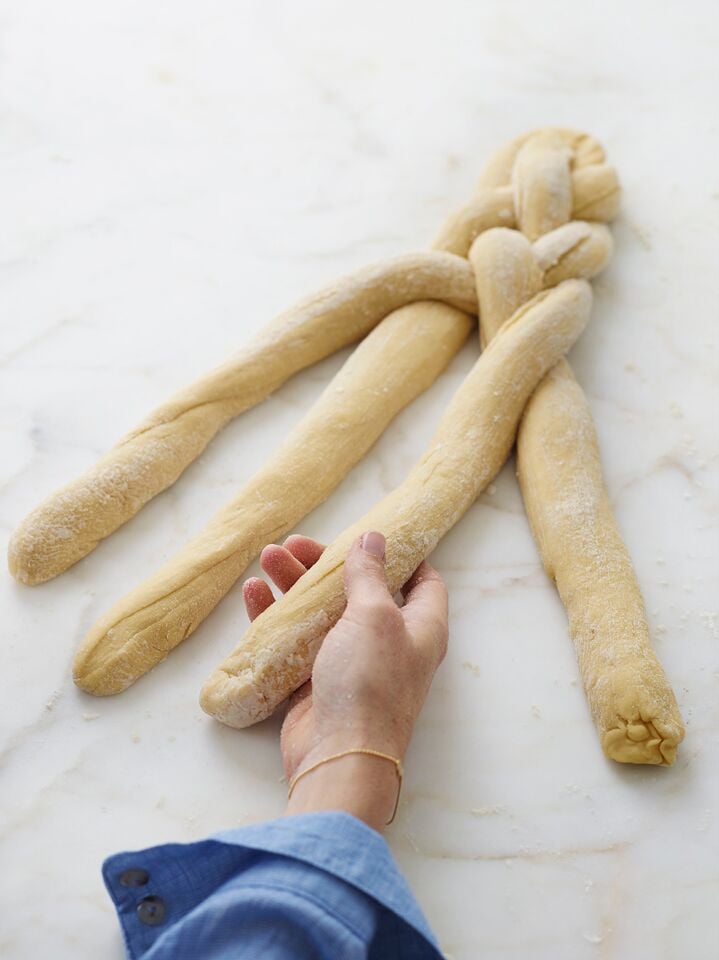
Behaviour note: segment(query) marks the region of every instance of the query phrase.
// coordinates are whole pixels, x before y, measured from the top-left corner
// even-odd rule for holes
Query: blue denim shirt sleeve
[[[442,956],[424,917],[381,835],[354,817],[337,811],[294,816],[228,831],[192,844],[168,844],[137,852],[119,853],[105,860],[103,875],[121,924],[129,957],[133,960],[290,960],[436,960]]]

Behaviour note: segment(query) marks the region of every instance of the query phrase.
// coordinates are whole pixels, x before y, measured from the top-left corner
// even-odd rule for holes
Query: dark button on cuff
[[[144,898],[138,903],[137,910],[137,914],[141,922],[147,925],[156,925],[160,924],[164,921],[166,910],[164,901],[159,896],[149,896]]]
[[[122,886],[133,888],[145,886],[149,880],[149,874],[146,870],[137,868],[125,870],[120,876],[119,881]]]

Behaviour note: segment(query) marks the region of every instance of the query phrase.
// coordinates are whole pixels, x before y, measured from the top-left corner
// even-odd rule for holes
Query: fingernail
[[[386,540],[383,534],[375,531],[371,531],[364,534],[362,538],[362,548],[369,554],[382,559],[385,557]]]

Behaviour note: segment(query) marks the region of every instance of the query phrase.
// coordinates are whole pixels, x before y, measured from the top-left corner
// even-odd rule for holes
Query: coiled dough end
[[[602,738],[602,748],[607,758],[624,763],[664,765],[669,766],[674,763],[678,746],[685,736],[683,726],[671,720],[663,722],[656,718],[645,720],[638,718],[629,720],[619,717],[616,726],[605,732]]]
[[[602,683],[595,683],[588,688],[588,699],[598,727],[602,749],[607,757],[618,762],[669,766],[674,763],[678,746],[684,738],[685,728],[673,693],[667,681],[662,667],[650,646],[647,635],[644,649],[638,661],[616,664]]]

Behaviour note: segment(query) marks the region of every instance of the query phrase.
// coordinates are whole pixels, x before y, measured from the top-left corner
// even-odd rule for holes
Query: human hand
[[[353,748],[366,747],[402,759],[433,676],[447,649],[447,593],[442,579],[427,562],[422,563],[402,590],[404,605],[399,608],[388,591],[385,573],[383,535],[372,531],[353,543],[343,568],[348,605],[342,617],[328,633],[315,660],[312,678],[291,696],[281,735],[282,756],[288,779],[325,757]],[[363,754],[354,754],[322,765],[299,780],[288,805],[288,814],[320,809],[345,809],[379,830],[392,810],[397,789],[397,774],[388,761]],[[284,593],[320,558],[324,547],[308,537],[290,536],[282,546],[271,545],[262,550],[261,568]],[[267,581],[251,578],[244,583],[243,593],[249,617],[253,620],[275,601]]]

